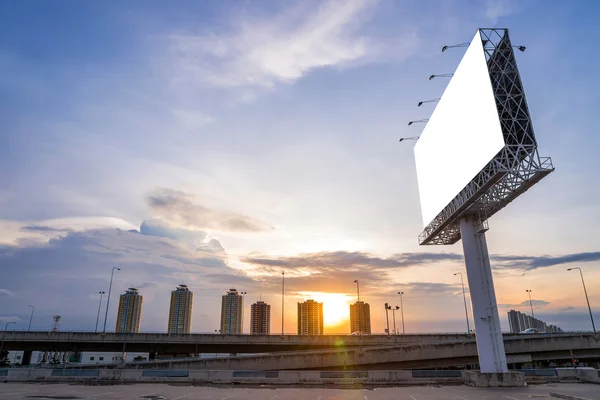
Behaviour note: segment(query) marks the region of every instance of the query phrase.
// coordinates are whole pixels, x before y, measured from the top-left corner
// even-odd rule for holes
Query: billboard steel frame
[[[424,245],[451,245],[461,239],[460,220],[467,216],[476,216],[484,226],[489,218],[554,170],[551,159],[547,157],[540,157],[522,84],[507,29],[480,29],[480,37],[482,41],[495,100],[505,143],[504,147],[478,174],[425,228],[419,236],[419,244]]]

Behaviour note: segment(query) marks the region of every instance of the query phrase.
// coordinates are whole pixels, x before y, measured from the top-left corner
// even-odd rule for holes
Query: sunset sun
[[[351,297],[344,294],[336,293],[310,292],[299,293],[318,302],[323,302],[324,326],[329,327],[336,326],[341,324],[345,321],[349,321],[349,306],[352,301]]]

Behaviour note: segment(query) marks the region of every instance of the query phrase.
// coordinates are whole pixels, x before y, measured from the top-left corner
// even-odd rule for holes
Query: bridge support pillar
[[[507,363],[494,288],[493,280],[485,235],[486,225],[477,215],[470,215],[461,219],[460,228],[472,305],[480,369],[482,373],[503,373],[508,372]]]

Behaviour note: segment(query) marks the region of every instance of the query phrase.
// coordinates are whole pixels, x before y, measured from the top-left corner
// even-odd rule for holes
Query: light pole
[[[3,346],[5,337],[7,330],[9,324],[16,324],[16,322],[15,321],[11,321],[6,323],[3,335],[2,340],[0,344],[0,357],[1,355],[3,350]]]
[[[99,320],[100,313],[102,301],[103,294],[105,294],[105,292],[103,291],[99,291],[100,297],[99,305],[98,309],[96,325],[95,330],[95,332],[97,332]]]
[[[358,280],[354,280],[354,283],[356,283],[357,291],[357,302],[360,302],[360,295],[359,286],[359,282]]]
[[[34,312],[35,308],[33,305],[29,305],[32,309],[30,317],[30,319],[28,327],[28,331],[30,331],[33,317]]]
[[[459,275],[460,275],[461,279],[461,283],[463,296],[465,312],[466,319],[467,325],[467,333],[468,335],[470,333],[470,329],[469,322],[467,304],[466,299],[466,295],[464,285],[463,277],[462,272],[457,272],[459,273],[454,273],[454,276]]]
[[[111,273],[111,277],[110,281],[109,290],[107,298],[107,302],[105,316],[104,324],[103,329],[103,333],[105,333],[106,329],[107,317],[109,309],[110,298],[112,286],[113,278],[114,273],[115,269],[120,271],[121,269],[117,267],[113,267]]]
[[[532,315],[532,318],[536,319],[535,318],[534,311],[532,303],[531,294],[532,290],[527,289],[526,292],[528,293],[529,297],[530,306]]]
[[[401,311],[401,315],[402,323],[403,334],[405,334],[405,333],[404,314],[403,313],[403,296],[404,292],[401,291],[397,293],[400,295],[400,301],[401,305],[400,307]]]
[[[582,281],[584,292],[586,299],[591,320],[593,329],[593,332],[596,333],[596,330],[590,305],[584,280],[581,268],[577,267],[573,267],[575,268],[570,268],[566,270],[570,271],[574,269],[575,269],[579,270]]]
[[[240,293],[242,297],[242,313],[241,330],[242,335],[243,333],[243,325],[245,309],[244,308],[244,295],[248,294],[246,293],[248,292],[240,292]]]
[[[393,308],[390,306],[391,311],[392,309],[393,317],[394,335],[397,335],[398,333],[396,328],[395,313],[396,309],[397,310],[401,308],[399,306],[395,306],[395,308]]]
[[[281,327],[282,333],[282,337],[284,334],[284,289],[285,281],[284,276],[285,278],[285,273],[286,272],[282,271],[282,310],[281,312],[282,316],[281,320],[282,328]]]
[[[386,319],[386,323],[387,327],[386,331],[388,335],[390,335],[389,326],[389,321],[388,310],[392,307],[387,304],[389,303],[385,303]]]

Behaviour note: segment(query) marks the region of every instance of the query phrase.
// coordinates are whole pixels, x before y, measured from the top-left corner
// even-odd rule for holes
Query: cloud
[[[404,253],[392,255],[388,258],[379,257],[363,252],[335,251],[337,252],[323,252],[302,254],[297,256],[283,257],[271,257],[256,255],[245,256],[240,259],[243,262],[251,264],[274,267],[297,268],[326,268],[333,269],[342,268],[351,269],[367,267],[368,268],[382,268],[387,269],[419,265],[427,263],[443,261],[459,261],[463,259],[461,255],[449,253]]]
[[[348,282],[352,282],[356,279],[363,281],[365,286],[382,292],[386,291],[392,278],[389,273],[408,267],[445,261],[456,261],[462,259],[460,255],[441,253],[408,253],[396,254],[386,258],[380,257],[364,252],[357,252],[337,251],[300,254],[296,256],[268,256],[257,254],[240,257],[241,262],[252,265],[253,269],[247,273],[260,281],[261,285],[273,288],[279,284],[272,278],[279,275],[285,270],[286,287],[298,292],[306,291],[335,292],[344,293],[348,291]]]
[[[232,283],[243,283],[249,292],[255,285],[254,281],[243,273],[228,266],[223,259],[223,254],[196,250],[171,237],[147,235],[116,229],[95,229],[79,232],[71,232],[42,243],[29,244],[25,246],[0,245],[0,268],[3,286],[11,289],[0,289],[0,315],[10,312],[24,319],[29,310],[23,308],[23,298],[36,305],[36,317],[33,323],[44,329],[50,324],[52,315],[59,314],[63,316],[63,329],[93,329],[96,314],[88,312],[98,307],[97,293],[101,290],[107,292],[112,268],[117,267],[121,269],[114,274],[112,306],[109,316],[109,325],[114,324],[117,295],[128,287],[138,287],[144,297],[143,329],[156,331],[166,329],[170,291],[183,282],[195,291],[196,296],[211,307],[217,310],[221,298],[213,293],[208,300],[205,292],[226,291]],[[204,321],[195,321],[195,329],[202,332]],[[221,243],[212,242],[211,247],[215,250]],[[15,298],[11,293],[18,293],[20,298]]]
[[[240,214],[215,210],[210,209],[197,203],[195,199],[190,195],[183,192],[170,189],[161,188],[156,190],[147,197],[147,201],[151,210],[154,214],[175,225],[199,229],[197,230],[212,229],[221,231],[242,232],[256,232],[272,230],[273,227],[263,222],[247,216]]]
[[[586,252],[584,253],[576,253],[559,256],[510,256],[497,255],[491,256],[494,262],[493,266],[496,268],[505,269],[510,269],[530,271],[540,268],[579,262],[591,262],[600,261],[600,252]]]
[[[27,225],[20,228],[23,231],[31,232],[50,233],[61,233],[70,232],[74,230],[70,228],[59,228],[43,225]]]
[[[540,300],[532,299],[531,304],[535,307],[541,307],[552,304],[549,302],[544,300]],[[528,301],[524,301],[520,303],[519,306],[526,306],[530,305],[530,302]]]
[[[223,253],[225,250],[221,243],[216,239],[210,239],[209,241],[199,246],[196,250],[206,252],[213,253]]]
[[[155,282],[143,282],[143,283],[136,285],[134,285],[134,287],[141,290],[141,289],[150,288],[157,285],[156,284]]]
[[[486,3],[485,13],[485,17],[491,21],[492,23],[496,23],[500,18],[507,17],[516,13],[520,12],[521,8],[520,4],[513,0],[487,0]]]
[[[526,300],[520,303],[516,304],[498,304],[499,307],[504,308],[518,308],[525,307],[529,309],[529,306],[530,308],[532,303],[533,307],[544,307],[551,304],[552,303],[544,300],[531,299],[531,304],[530,304],[529,300]]]
[[[273,88],[277,82],[293,83],[312,70],[323,67],[342,66],[360,59],[370,58],[379,47],[374,40],[361,35],[360,30],[368,20],[370,10],[377,2],[370,0],[330,0],[321,2],[316,10],[307,8],[307,4],[300,4],[277,15],[258,18],[246,16],[239,19],[234,34],[226,35],[212,33],[204,35],[170,35],[170,43],[180,68],[194,79],[219,87],[250,87]]]
[[[568,307],[561,308],[560,311],[569,311],[574,310],[577,308],[573,306],[566,306]]]
[[[400,290],[410,290],[413,292],[425,293],[429,294],[432,293],[438,295],[450,295],[459,292],[462,294],[462,289],[460,284],[451,284],[435,282],[412,282],[400,285]]]
[[[384,270],[388,271],[395,269],[441,262],[456,263],[464,263],[464,255],[453,253],[399,253],[386,258],[377,256],[364,252],[337,251],[300,254],[296,256],[271,256],[256,254],[251,254],[240,258],[241,262],[273,270],[280,270],[284,268],[313,271],[317,273],[321,271],[338,271],[349,270],[354,271],[360,269],[364,271]],[[600,252],[591,252],[587,253],[578,253],[559,256],[516,256],[492,255],[492,268],[503,270],[523,270],[528,271],[540,268],[579,262],[591,262],[600,260]]]
[[[187,229],[174,226],[163,220],[160,219],[144,220],[140,226],[139,233],[145,235],[169,238],[177,240],[190,241],[202,241],[206,238],[207,234],[206,232],[198,230]]]
[[[6,289],[0,289],[0,297],[4,297],[2,296],[9,297],[16,297],[16,295],[12,292]]]

